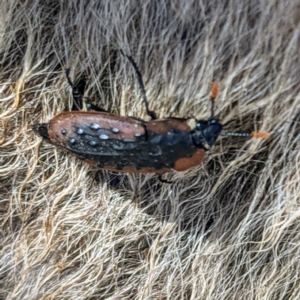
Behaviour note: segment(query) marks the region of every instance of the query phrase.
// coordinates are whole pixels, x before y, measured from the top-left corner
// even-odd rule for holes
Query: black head
[[[214,118],[209,118],[211,119],[200,121],[202,120],[200,120],[196,122],[196,126],[193,132],[192,131],[192,136],[194,143],[197,147],[202,148],[206,150],[208,150],[213,146],[216,141],[222,130],[222,124],[219,123],[218,119]]]
[[[201,148],[205,150],[209,150],[214,144],[221,133],[222,129],[222,124],[219,123],[219,120],[214,117],[214,100],[217,96],[219,87],[219,83],[214,83],[212,87],[211,96],[210,95],[211,105],[211,117],[207,120],[202,120],[196,121],[196,125],[194,131],[192,131],[192,136],[194,144],[199,148]]]
[[[269,137],[269,133],[261,133],[257,132],[249,133],[229,133],[231,132],[226,133],[222,132],[223,125],[219,121],[219,120],[214,117],[214,100],[218,93],[219,83],[214,83],[212,87],[212,92],[210,97],[211,101],[211,117],[207,120],[202,120],[196,121],[196,125],[193,131],[191,132],[193,141],[196,147],[206,150],[209,150],[213,146],[217,139],[219,135],[233,136],[246,137],[250,137],[263,138],[265,139]],[[227,123],[223,126],[225,126],[229,123]]]

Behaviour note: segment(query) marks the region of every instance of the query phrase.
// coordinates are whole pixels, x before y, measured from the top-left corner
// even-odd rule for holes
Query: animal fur
[[[59,1],[18,1],[2,0],[0,14],[0,90],[0,220],[1,228],[0,251],[0,299],[142,299],[299,299],[300,235],[300,172],[299,157],[300,65],[299,61],[300,5],[295,1],[232,0],[190,1],[85,1],[81,0]],[[161,118],[166,116],[208,118],[210,114],[209,94],[213,82],[220,82],[220,91],[215,101],[217,117],[233,132],[267,131],[272,136],[267,140],[222,137],[216,144],[201,167],[182,173],[171,174],[168,178],[174,182],[169,185],[160,183],[154,175],[117,175],[93,169],[71,156],[41,141],[31,130],[33,124],[49,121],[54,115],[73,106],[71,92],[64,74],[65,68],[71,68],[71,76],[76,79],[84,73],[90,78],[86,95],[94,103],[112,112],[147,119],[132,66],[119,53],[119,48],[133,56],[142,73],[150,107]]]

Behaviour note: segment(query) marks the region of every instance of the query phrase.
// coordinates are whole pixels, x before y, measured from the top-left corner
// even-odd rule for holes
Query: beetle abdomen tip
[[[41,124],[37,124],[33,125],[33,127],[32,128],[35,133],[41,137],[47,140],[50,140],[48,132],[49,128],[49,124],[47,123],[43,123]]]

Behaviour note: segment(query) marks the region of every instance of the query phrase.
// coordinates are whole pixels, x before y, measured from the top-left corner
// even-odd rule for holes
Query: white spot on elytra
[[[120,130],[117,128],[112,128],[112,132],[115,133],[119,133]]]
[[[100,129],[100,126],[97,124],[94,123],[90,125],[90,128],[95,130]]]
[[[109,136],[105,134],[102,134],[98,137],[101,139],[105,140],[109,139]]]
[[[77,130],[77,134],[81,135],[84,134],[84,130],[80,128]]]

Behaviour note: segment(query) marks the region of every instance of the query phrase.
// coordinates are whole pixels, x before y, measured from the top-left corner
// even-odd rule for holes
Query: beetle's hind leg
[[[88,110],[100,111],[101,112],[105,112],[107,111],[91,103],[89,99],[83,96],[87,85],[87,77],[86,75],[82,75],[76,84],[73,83],[69,75],[70,69],[66,69],[65,71],[67,80],[72,89],[72,94],[74,102],[72,109],[73,110],[82,110],[83,108],[83,103],[85,103]]]
[[[127,57],[128,61],[129,60],[133,67],[136,73],[137,78],[140,90],[142,94],[143,102],[144,103],[147,115],[150,116],[151,119],[155,119],[157,118],[155,112],[150,110],[149,111],[148,101],[147,99],[143,81],[141,73],[136,63],[132,57],[124,53],[125,52],[121,49],[120,51],[123,56]]]

